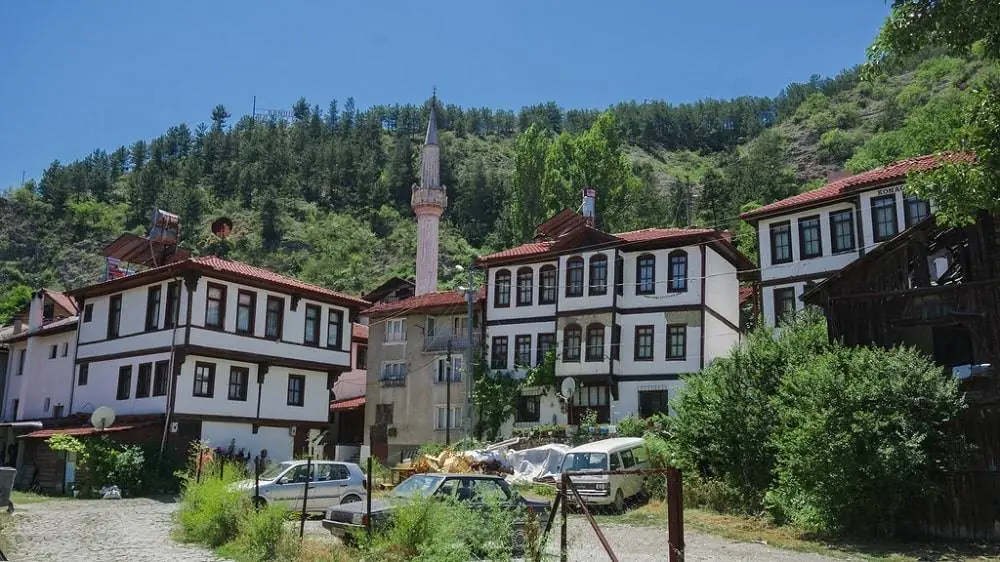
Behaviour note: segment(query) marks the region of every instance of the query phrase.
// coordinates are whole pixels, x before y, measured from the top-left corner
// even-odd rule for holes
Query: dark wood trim
[[[768,218],[802,212],[852,200],[860,197],[861,194],[888,187],[905,186],[905,178],[893,178],[888,180],[874,183],[853,189],[849,194],[823,199],[806,204],[783,207],[753,215],[754,211],[750,211],[748,216],[742,220],[756,226],[759,221]]]
[[[255,336],[255,323],[256,317],[257,295],[256,291],[251,291],[244,289],[237,289],[237,302],[235,319],[236,321],[234,329],[236,334],[247,336]],[[251,300],[249,312],[249,331],[240,331],[239,326],[240,297],[244,295],[249,295]]]
[[[82,342],[78,345],[87,346],[112,341],[121,341],[129,338],[166,331],[172,331],[173,327],[168,328],[159,328],[155,330],[136,332],[114,338],[106,338]]]
[[[194,365],[193,377],[192,398],[205,398],[214,399],[216,382],[217,364],[203,361],[196,361]],[[209,394],[197,394],[195,391],[198,385],[197,372],[198,368],[201,367],[209,369]]]
[[[169,353],[171,350],[171,346],[162,346],[160,347],[143,349],[96,356],[78,357],[74,361],[76,365],[84,363],[93,363],[134,357],[164,353]]]
[[[609,271],[608,277],[612,280],[607,284],[612,287],[612,306],[610,328],[611,326],[611,340],[609,364],[609,375],[614,382],[614,362],[616,358],[620,361],[621,330],[616,323],[616,313],[618,297],[617,283],[613,283],[617,278],[617,271],[619,263],[618,259],[619,255],[619,249],[615,248],[613,254],[613,259],[607,261],[615,266],[615,275],[611,276]],[[624,267],[624,260],[621,260],[621,266]],[[616,345],[615,338],[616,332],[618,336]],[[617,395],[617,384],[615,386]]]
[[[873,237],[873,243],[879,243],[887,241],[894,237],[900,233],[897,204],[898,200],[895,192],[890,194],[874,196],[869,199],[870,209],[870,214]],[[887,200],[892,199],[892,216],[894,228],[894,234],[880,239],[878,236],[878,229],[876,217],[876,209],[875,200]]]
[[[799,242],[799,261],[803,261],[823,257],[822,234],[822,223],[820,214],[816,214],[796,219]],[[816,220],[816,227],[818,231],[819,253],[814,255],[806,255],[805,250],[805,228],[803,222],[812,220]]]
[[[303,345],[309,347],[320,347],[322,320],[322,307],[314,304],[306,304],[303,317]],[[305,329],[308,322],[310,311],[315,311],[315,340],[311,341],[307,339],[309,335]]]
[[[344,348],[343,342],[345,331],[345,325],[350,327],[350,323],[348,322],[343,310],[332,308],[328,308],[326,317],[327,321],[327,339],[323,347],[330,350],[345,352],[350,353],[350,343],[347,349]],[[331,325],[330,318],[335,314],[339,316],[339,336],[336,341],[336,346],[329,346],[329,332]],[[353,327],[351,326],[352,331],[353,333]]]
[[[209,282],[206,285],[206,289],[205,312],[203,322],[203,327],[220,331],[224,331],[226,323],[226,314],[228,294],[228,286]],[[209,325],[207,320],[209,307],[209,293],[212,289],[217,289],[221,291],[221,300],[219,306],[219,317],[220,323],[217,325]]]
[[[340,366],[327,363],[299,359],[236,351],[211,347],[192,345],[186,345],[184,350],[186,354],[249,363],[256,363],[265,362],[271,365],[312,371],[327,372],[332,370],[343,371],[352,370],[350,365]]]
[[[706,272],[707,262],[707,254],[705,246],[700,246],[701,256],[701,301],[704,305],[700,307],[700,361],[699,370],[704,369],[705,361],[705,340],[706,328],[705,324],[707,304],[706,298],[707,276]],[[667,345],[669,349],[669,328],[667,331]],[[685,357],[687,351],[686,336],[685,334]]]
[[[772,223],[767,226],[770,251],[770,261],[769,265],[781,265],[794,262],[794,255],[792,243],[791,220],[785,220]],[[788,227],[789,256],[787,260],[779,261],[776,260],[776,248],[777,248],[775,232],[775,227]]]
[[[109,304],[106,331],[106,339],[116,339],[120,336],[121,330],[121,317],[123,309],[123,293],[117,293],[110,296],[108,303]],[[117,319],[116,334],[112,338],[112,311],[113,307],[112,303],[117,301]]]
[[[804,274],[779,278],[764,280],[760,283],[761,287],[766,287],[808,281],[821,280],[836,274],[839,270],[835,269],[833,270],[827,270],[809,274]]]
[[[326,421],[261,418],[240,416],[231,416],[208,414],[188,414],[178,413],[173,417],[177,421],[227,422],[230,423],[256,424],[260,426],[271,427],[302,427],[308,429],[326,429],[330,424]]]
[[[705,308],[708,313],[709,314],[718,320],[722,322],[728,327],[740,333],[740,328],[724,317],[719,313],[712,308],[706,305]]]
[[[266,375],[269,372],[270,366],[267,362],[262,362],[257,364],[257,375],[258,393],[256,409],[256,420],[260,421],[260,414],[262,398],[262,388]]]
[[[535,317],[528,317],[504,319],[492,320],[486,323],[487,326],[498,326],[549,322],[555,322],[555,316],[537,316]]]
[[[686,305],[664,305],[653,307],[619,308],[617,312],[624,315],[634,314],[651,313],[677,312],[688,311],[699,311],[704,306],[701,304],[688,304]]]
[[[613,309],[610,305],[603,307],[599,307],[584,309],[558,311],[556,315],[557,319],[559,317],[563,318],[570,317],[593,314],[611,313]]]
[[[633,362],[652,362],[655,357],[655,325],[637,325],[633,327]],[[652,330],[650,343],[651,351],[649,358],[641,358],[638,356],[639,346],[639,330],[642,328],[648,328]]]
[[[655,295],[656,291],[656,256],[649,252],[645,252],[636,256],[635,267],[635,272],[634,295],[638,296]],[[652,291],[640,291],[640,283],[641,259],[648,257],[652,259],[652,277],[651,282],[653,286]]]
[[[672,373],[668,374],[658,374],[636,375],[617,375],[617,383],[633,381],[637,382],[646,381],[656,381],[667,380],[671,381],[680,380],[681,375],[676,373]]]
[[[265,324],[262,339],[270,341],[282,341],[283,335],[283,328],[285,305],[285,298],[273,295],[267,295],[265,302]],[[278,325],[278,330],[277,337],[268,337],[267,331],[268,304],[272,302],[279,302],[280,306],[277,325]]]

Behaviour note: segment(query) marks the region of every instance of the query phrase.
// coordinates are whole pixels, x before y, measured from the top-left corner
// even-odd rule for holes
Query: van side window
[[[621,466],[618,453],[609,453],[610,463],[610,470],[620,470]]]
[[[636,464],[641,464],[646,463],[648,459],[647,454],[645,447],[639,447],[635,449],[634,448],[633,452]]]
[[[622,461],[623,467],[626,469],[632,468],[635,464],[635,461],[632,450],[625,450],[620,453]]]

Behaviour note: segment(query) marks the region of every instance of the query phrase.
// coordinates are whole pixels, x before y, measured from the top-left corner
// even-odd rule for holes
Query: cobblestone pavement
[[[14,516],[16,527],[16,550],[9,558],[14,561],[47,562],[123,562],[127,561],[162,562],[214,562],[222,560],[206,549],[191,545],[184,545],[171,539],[170,534],[173,528],[171,516],[177,505],[169,500],[160,501],[147,498],[131,498],[120,500],[55,500],[17,506]]]

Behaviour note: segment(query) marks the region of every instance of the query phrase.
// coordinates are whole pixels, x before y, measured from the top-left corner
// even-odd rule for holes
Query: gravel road
[[[173,527],[171,516],[177,505],[170,500],[160,501],[143,497],[119,500],[54,500],[37,503],[17,505],[14,517],[16,524],[16,551],[7,557],[14,561],[47,562],[116,562],[137,561],[160,562],[213,562],[222,560],[206,549],[176,542],[169,537]]]

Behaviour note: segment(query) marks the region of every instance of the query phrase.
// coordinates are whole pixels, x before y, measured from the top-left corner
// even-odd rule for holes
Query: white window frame
[[[390,344],[401,343],[405,343],[405,319],[391,319],[386,322],[385,333],[385,343]]]
[[[448,405],[442,404],[435,405],[434,414],[434,426],[435,430],[445,430],[446,409]],[[451,425],[450,429],[461,429],[463,421],[462,412],[462,406],[458,405],[451,405],[452,414],[451,415]]]
[[[452,355],[451,374],[451,382],[458,382],[462,381],[464,358],[462,355]],[[436,383],[443,383],[447,381],[441,376],[442,367],[447,361],[447,356],[441,356],[437,358],[434,379]]]

